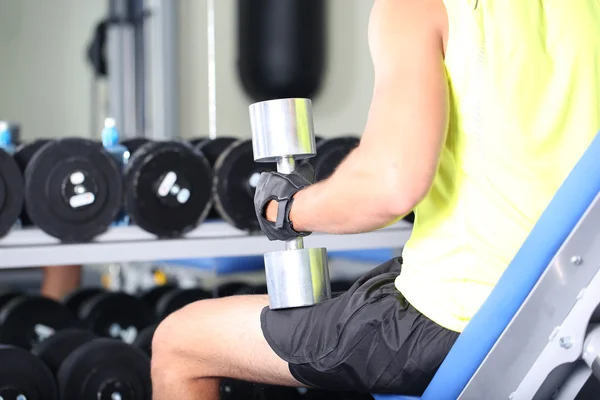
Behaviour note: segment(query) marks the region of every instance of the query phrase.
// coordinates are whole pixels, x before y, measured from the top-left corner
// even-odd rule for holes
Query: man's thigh
[[[200,301],[187,306],[167,318],[158,328],[153,339],[153,357],[177,357],[188,361],[181,364],[181,369],[176,365],[170,363],[170,369],[178,369],[183,378],[210,377],[225,377],[276,385],[299,387],[303,386],[292,377],[287,363],[274,353],[264,338],[260,323],[260,313],[268,303],[268,297],[260,294],[251,296],[236,296]]]

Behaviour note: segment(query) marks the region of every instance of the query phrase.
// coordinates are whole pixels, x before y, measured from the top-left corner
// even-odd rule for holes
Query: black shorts
[[[281,310],[271,310],[267,307],[261,312],[261,323],[264,336],[271,347],[282,359],[289,363],[290,372],[297,380],[308,387],[324,389],[376,393],[393,393],[407,395],[421,395],[431,380],[457,338],[459,334],[439,326],[412,307],[395,287],[394,282],[400,272],[401,259],[392,259],[376,268],[361,278],[344,294],[311,307]]]

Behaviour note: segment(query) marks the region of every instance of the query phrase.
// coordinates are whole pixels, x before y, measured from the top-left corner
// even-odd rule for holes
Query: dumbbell
[[[26,215],[31,222],[46,233],[64,242],[87,242],[106,231],[117,215],[121,207],[122,197],[122,184],[119,166],[101,144],[90,140],[79,138],[65,138],[52,141],[38,141],[18,147],[15,157],[24,170],[25,198]]]
[[[59,400],[57,384],[51,372],[45,364],[34,355],[26,350],[12,346],[0,345],[0,399],[7,400]]]
[[[188,143],[176,140],[172,141],[137,143],[123,143],[130,148],[131,154],[124,169],[124,209],[135,225],[161,238],[179,237],[195,228],[205,220],[211,207],[213,182],[212,170],[206,157]]]
[[[41,359],[54,375],[57,382],[61,400],[101,399],[146,400],[151,398],[150,358],[139,349],[115,339],[99,338],[89,331],[76,329],[62,331],[36,346],[31,352]]]
[[[82,327],[89,330],[97,336],[118,339],[126,343],[131,344],[143,329],[157,321],[153,310],[142,300],[134,296],[125,293],[117,292],[100,291],[99,293],[93,294],[89,293],[80,301],[67,300],[66,304],[75,309],[76,314],[80,321]]]
[[[8,123],[0,121],[0,237],[6,235],[10,229],[14,227],[17,223],[24,203],[24,187],[23,178],[17,164],[12,155],[14,151],[11,134]]]
[[[276,163],[278,172],[288,174],[294,171],[296,162],[315,156],[315,140],[310,99],[280,99],[261,102],[253,104],[249,107],[252,130],[252,140],[254,160],[263,163]],[[266,253],[264,257],[270,307],[272,309],[289,308],[313,305],[331,298],[330,280],[327,259],[327,252],[325,248],[304,248],[303,237],[285,242],[285,250]]]
[[[328,178],[348,155],[359,145],[360,141],[357,137],[349,136],[344,136],[328,139],[323,139],[316,144],[316,156],[310,160],[315,170],[315,181],[321,181]]]
[[[68,309],[56,301],[40,296],[31,296],[16,292],[0,295],[0,343],[29,350],[38,343],[42,342],[61,330],[67,329],[79,326],[79,322],[74,314]]]

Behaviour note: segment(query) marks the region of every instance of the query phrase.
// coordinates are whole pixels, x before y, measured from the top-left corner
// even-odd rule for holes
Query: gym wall
[[[90,137],[90,106],[91,72],[85,62],[84,53],[94,25],[106,12],[106,0],[49,0],[0,0],[0,50],[3,60],[0,66],[0,117],[21,122],[23,140],[39,137],[79,136]],[[367,33],[368,18],[372,2],[361,0],[329,0],[328,19],[327,68],[321,92],[314,105],[316,130],[324,137],[339,135],[343,133],[362,133],[372,92],[373,72],[368,50]],[[208,128],[208,111],[206,2],[202,0],[179,0],[179,46],[180,122],[181,136],[188,138],[206,135]],[[217,134],[250,137],[247,106],[250,102],[242,90],[236,73],[236,0],[217,0],[216,4],[217,90]]]

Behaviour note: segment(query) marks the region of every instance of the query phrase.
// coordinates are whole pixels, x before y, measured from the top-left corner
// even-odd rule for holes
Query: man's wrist
[[[310,231],[306,227],[305,218],[304,207],[306,196],[306,188],[297,192],[293,197],[294,200],[290,209],[289,218],[293,228],[297,232],[303,232]]]

